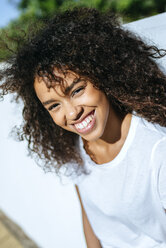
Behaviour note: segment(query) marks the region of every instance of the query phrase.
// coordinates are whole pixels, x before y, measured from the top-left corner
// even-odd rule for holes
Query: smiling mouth
[[[82,122],[75,124],[74,125],[75,128],[77,132],[82,133],[86,133],[92,130],[95,124],[95,111],[93,110]]]

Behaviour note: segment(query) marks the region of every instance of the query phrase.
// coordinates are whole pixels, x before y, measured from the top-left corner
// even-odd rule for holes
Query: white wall
[[[49,248],[61,247],[63,248],[70,247],[75,248],[82,247],[86,247],[82,230],[80,208],[73,185],[69,184],[66,186],[61,185],[58,178],[53,174],[49,173],[45,174],[42,169],[37,166],[33,160],[26,156],[26,143],[18,142],[15,141],[8,135],[11,129],[16,123],[20,123],[21,117],[18,110],[18,106],[9,102],[9,97],[8,95],[4,102],[0,102],[0,114],[1,118],[0,125],[0,208],[23,228],[26,233],[37,242],[40,247]]]
[[[84,248],[86,247],[82,229],[80,210],[80,208],[74,188],[71,184],[65,186],[61,185],[57,177],[53,174],[46,174],[37,166],[33,160],[26,156],[26,144],[17,142],[8,136],[12,126],[20,122],[21,118],[20,111],[17,106],[9,101],[10,97],[8,95],[4,102],[0,102],[0,208],[23,228],[27,234],[37,242],[39,247],[46,248],[64,248],[68,247],[77,248]],[[151,39],[162,48],[166,47],[166,13],[155,16],[138,21],[137,21],[127,25],[127,27],[137,32],[141,35],[149,37]],[[166,64],[165,59],[161,61]]]
[[[146,42],[152,45],[156,45],[159,47],[157,48],[166,49],[166,13],[163,13],[158,15],[150,17],[140,20],[124,25],[124,27],[130,30],[135,32],[138,36],[142,37]],[[165,57],[157,61],[159,62],[165,72],[166,68],[166,57]]]

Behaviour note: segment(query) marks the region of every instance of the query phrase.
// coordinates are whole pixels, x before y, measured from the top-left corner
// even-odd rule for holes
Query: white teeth
[[[81,124],[83,123],[79,124],[79,128],[82,128],[80,129],[84,128],[83,124]]]
[[[89,123],[93,118],[90,116],[87,118],[87,122]]]
[[[93,114],[89,116],[84,119],[85,120],[78,124],[75,124],[75,127],[79,129],[83,129],[83,128],[87,127],[87,125],[91,122],[93,118]]]
[[[86,121],[83,121],[82,124],[85,128],[88,124]]]

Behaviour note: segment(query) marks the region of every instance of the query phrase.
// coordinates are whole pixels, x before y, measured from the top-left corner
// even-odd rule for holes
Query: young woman
[[[163,57],[162,51],[144,44],[140,39],[120,26],[114,15],[107,13],[103,14],[94,9],[81,8],[56,15],[49,23],[34,35],[28,38],[13,56],[8,59],[6,68],[0,72],[2,82],[1,87],[2,96],[8,93],[13,93],[16,101],[21,98],[24,104],[23,114],[24,122],[18,136],[28,141],[28,147],[32,154],[37,154],[45,170],[51,170],[60,174],[63,170],[74,182],[81,204],[84,230],[88,248],[134,248],[143,248],[166,247],[166,158],[165,154],[166,144],[166,78],[153,59]]]

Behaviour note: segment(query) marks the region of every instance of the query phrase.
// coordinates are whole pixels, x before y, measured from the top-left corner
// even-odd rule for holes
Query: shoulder
[[[152,151],[152,157],[159,162],[163,162],[163,159],[165,163],[166,162],[166,158],[165,154],[166,148],[166,137],[165,135],[161,137],[162,138],[158,140],[154,145]]]
[[[161,138],[164,136],[166,137],[166,127],[160,126],[159,124],[150,122],[145,119],[146,118],[138,117],[140,119],[140,123],[139,121],[141,127],[143,128],[145,132],[153,133],[153,135],[157,135],[160,139]]]
[[[136,118],[138,118],[138,125],[136,135],[136,139],[139,144],[147,150],[155,149],[158,147],[165,147],[166,137],[166,127],[163,127],[156,123],[152,123],[141,117],[137,116]]]

